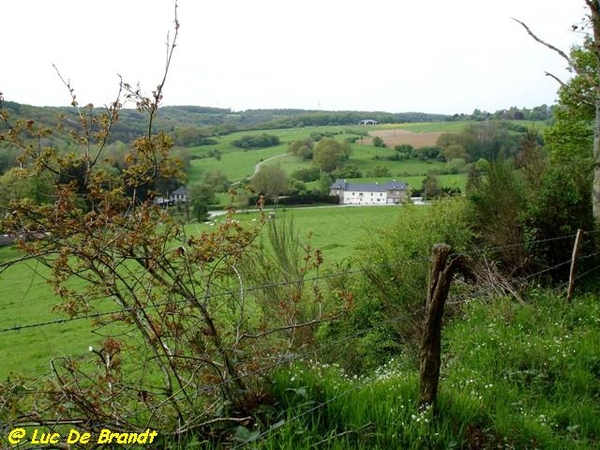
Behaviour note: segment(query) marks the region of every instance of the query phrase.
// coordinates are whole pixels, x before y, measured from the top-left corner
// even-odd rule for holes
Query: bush
[[[376,136],[373,140],[373,145],[376,147],[383,148],[387,147],[387,146],[382,138],[378,136]]]
[[[247,135],[243,136],[239,139],[232,142],[232,145],[239,148],[249,149],[253,149],[264,148],[279,145],[280,142],[279,137],[263,133],[259,135]]]
[[[495,247],[499,249],[497,254],[503,266],[512,270],[523,269],[528,257],[522,246],[524,239],[524,231],[522,223],[522,216],[525,206],[525,198],[523,194],[526,190],[524,180],[509,161],[497,161],[489,164],[485,178],[473,184],[474,187],[469,194],[471,209],[471,223],[473,228],[479,235],[481,245],[485,247]]]
[[[548,166],[541,177],[539,190],[529,202],[523,215],[524,228],[528,240],[545,241],[529,247],[538,266],[547,267],[555,266],[571,258],[573,240],[553,240],[549,239],[576,233],[577,229],[590,230],[594,229],[594,222],[592,214],[591,181],[592,176],[590,167],[584,164],[565,163]],[[557,278],[567,278],[569,266],[563,266],[562,271],[552,273]],[[587,239],[588,244],[592,243]]]
[[[450,244],[456,252],[465,250],[473,235],[468,228],[466,203],[463,199],[443,200],[427,208],[420,208],[408,205],[401,207],[397,220],[377,233],[370,230],[366,245],[361,248],[356,259],[362,268],[360,277],[343,281],[331,291],[346,292],[345,298],[352,297],[352,310],[340,321],[323,328],[320,338],[327,342],[340,339],[348,335],[356,336],[348,340],[344,351],[337,350],[334,354],[324,355],[332,361],[337,362],[349,373],[362,373],[370,371],[383,364],[391,357],[400,353],[415,357],[421,337],[421,325],[423,317],[423,305],[426,298],[429,269],[429,255],[434,244],[442,242]]]
[[[391,173],[388,167],[384,165],[376,165],[368,174],[369,177],[379,178],[386,177],[391,177]]]
[[[317,181],[320,177],[320,169],[317,167],[311,167],[299,169],[291,173],[291,178],[302,181],[306,182]]]
[[[362,174],[359,169],[355,164],[346,164],[339,168],[334,170],[331,174],[334,179],[347,179],[362,178]]]

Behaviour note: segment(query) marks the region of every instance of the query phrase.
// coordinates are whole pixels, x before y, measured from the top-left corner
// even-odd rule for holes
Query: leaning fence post
[[[567,304],[570,304],[571,302],[574,291],[574,287],[576,271],[577,260],[579,255],[582,237],[584,233],[582,229],[578,229],[574,245],[572,254],[570,270],[569,279],[569,283],[567,295]]]
[[[434,244],[432,252],[432,258],[426,306],[426,316],[423,336],[420,351],[420,406],[434,406],[437,396],[437,390],[439,381],[441,358],[441,327],[444,306],[449,290],[455,265],[455,259],[448,260],[451,248],[448,244]]]

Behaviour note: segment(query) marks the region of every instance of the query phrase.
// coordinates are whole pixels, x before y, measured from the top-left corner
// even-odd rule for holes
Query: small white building
[[[168,193],[166,197],[161,196],[155,197],[155,204],[164,205],[166,204],[171,205],[176,204],[187,203],[189,199],[189,192],[187,188],[182,186],[170,193]]]
[[[394,180],[384,183],[349,183],[345,180],[337,179],[330,187],[330,195],[334,195],[340,197],[340,204],[374,205],[393,204],[400,204],[408,198],[408,184]]]
[[[359,120],[359,125],[376,125],[379,123],[375,120],[371,119],[365,119],[360,121]]]

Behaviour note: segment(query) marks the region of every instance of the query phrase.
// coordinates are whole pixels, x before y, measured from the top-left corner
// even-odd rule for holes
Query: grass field
[[[348,127],[314,127],[238,132],[218,138],[220,143],[190,149],[191,156],[197,159],[192,159],[188,183],[199,181],[204,172],[217,169],[226,174],[231,181],[237,181],[251,176],[254,172],[256,164],[278,155],[284,155],[287,151],[287,144],[295,140],[306,139],[313,133],[336,133],[335,138],[340,140],[366,132],[376,135],[384,135],[389,142],[388,148],[380,148],[372,146],[372,139],[367,137],[360,139],[352,145],[353,152],[348,163],[357,165],[361,171],[367,172],[377,165],[386,165],[394,176],[398,174],[425,175],[429,167],[422,166],[419,171],[415,172],[416,165],[425,163],[417,161],[390,161],[386,158],[394,154],[393,146],[403,143],[410,144],[416,147],[423,145],[434,145],[439,133],[447,131],[458,131],[469,122],[441,122],[439,123],[404,124],[369,127],[352,126]],[[252,150],[245,150],[234,147],[231,142],[245,135],[261,134],[263,132],[280,138],[280,145],[267,148]],[[272,162],[276,164],[281,164],[288,174],[298,169],[311,166],[311,162],[290,155],[286,155]],[[213,157],[199,157],[218,149],[221,154],[220,160]],[[433,161],[434,166],[440,168],[446,163]]]
[[[103,335],[111,331],[106,328],[92,332],[92,319],[81,320],[60,324],[29,328],[28,325],[65,318],[51,310],[59,301],[45,280],[47,269],[30,262],[13,266],[0,275],[0,375],[0,380],[5,379],[12,371],[36,376],[48,371],[50,359],[67,355],[79,358],[88,355],[88,346],[97,344],[103,340]],[[401,213],[418,214],[419,209],[394,206],[363,206],[359,207],[325,207],[288,209],[282,208],[276,209],[276,217],[293,217],[301,239],[308,243],[308,234],[312,236],[310,240],[311,245],[322,250],[324,258],[324,268],[334,268],[337,263],[352,257],[359,244],[364,243],[372,232],[391,222]],[[10,247],[0,248],[0,261],[14,257],[18,254]],[[187,227],[190,233],[212,229],[208,224],[198,225],[194,224]],[[259,213],[238,213],[238,220],[251,222]],[[115,306],[111,303],[102,310],[115,310]],[[19,330],[3,331],[15,327],[25,327]]]

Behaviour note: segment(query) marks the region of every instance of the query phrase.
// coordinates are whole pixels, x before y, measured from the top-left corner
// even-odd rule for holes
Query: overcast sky
[[[570,29],[581,22],[586,12],[583,0],[216,0],[179,0],[178,16],[181,25],[178,42],[165,91],[164,104],[215,106],[240,110],[259,108],[288,108],[401,112],[470,113],[475,108],[492,111],[513,106],[528,107],[555,102],[557,83],[545,74],[546,70],[566,80],[565,60],[533,41],[511,17],[522,19],[541,37],[566,51],[583,37]],[[69,105],[70,97],[51,64],[55,64],[65,79],[69,79],[80,102],[102,106],[113,100],[118,90],[119,74],[130,84],[139,83],[148,93],[161,79],[164,67],[167,32],[173,28],[173,0],[4,0],[0,9],[0,89],[6,100],[41,106]]]

